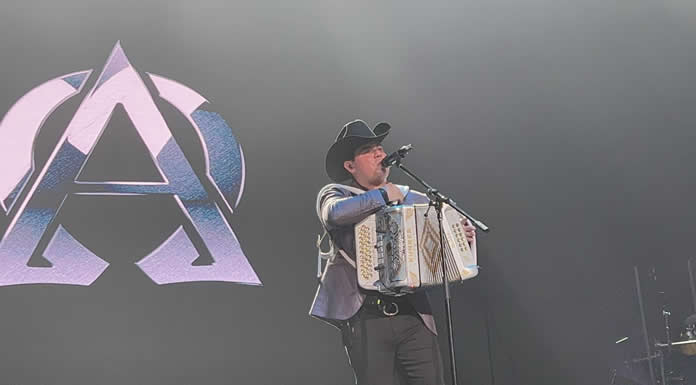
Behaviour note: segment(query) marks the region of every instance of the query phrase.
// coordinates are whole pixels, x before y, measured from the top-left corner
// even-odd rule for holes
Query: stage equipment
[[[639,378],[642,370],[646,369],[650,373],[640,380],[640,384],[653,385],[696,385],[696,364],[696,317],[696,313],[686,318],[679,340],[675,341],[670,324],[671,311],[666,300],[666,293],[654,287],[655,291],[661,298],[660,313],[663,323],[662,341],[654,336],[651,344],[646,319],[646,311],[653,313],[645,308],[643,293],[638,267],[634,265],[634,275],[642,329],[643,340],[645,351],[638,357],[624,360],[625,373],[631,375],[638,374]],[[692,293],[694,295],[694,287],[692,261],[688,260],[688,267]],[[656,270],[654,267],[650,269],[649,276],[654,285],[658,283]],[[619,344],[625,342],[629,337],[624,337],[615,343]],[[609,384],[616,384],[614,375]],[[683,354],[674,354],[675,351]],[[636,376],[633,380],[639,380]],[[696,310],[696,303],[693,304]]]
[[[673,345],[679,345],[680,350],[684,355],[691,356],[696,356],[696,313],[686,318],[684,322],[684,329],[680,335],[682,340]],[[696,283],[694,279],[694,267],[692,262],[693,258],[690,258],[687,262],[687,271],[688,269],[690,288],[692,297],[693,311],[696,312]]]
[[[690,258],[687,262],[687,269],[689,277],[690,288],[692,299],[693,308],[693,312],[696,313],[696,284],[694,276],[694,267],[692,261],[693,258]]]
[[[644,306],[638,267],[634,265],[634,275],[641,319],[642,332],[646,351],[645,350],[646,356],[632,360],[633,363],[647,362],[652,385],[657,385],[653,363],[653,360],[658,359],[660,364],[662,384],[665,384],[664,365],[663,357],[660,351],[653,354],[649,339],[649,335],[647,329],[647,324]]]
[[[389,206],[366,218],[355,226],[356,266],[359,284],[364,289],[377,290],[387,295],[399,296],[442,284],[442,273],[440,257],[441,240],[439,225],[433,209],[429,204]],[[446,268],[448,282],[460,282],[475,277],[478,273],[475,243],[471,248],[465,236],[463,223],[466,219],[449,205],[443,205],[443,222]]]
[[[669,385],[686,384],[694,380],[694,378],[688,378],[683,375],[687,368],[679,364],[681,360],[673,354],[676,349],[686,355],[690,355],[696,351],[696,338],[694,338],[694,323],[696,323],[696,315],[690,316],[684,321],[685,329],[681,334],[682,341],[674,341],[672,335],[670,323],[670,317],[672,313],[666,300],[666,293],[663,291],[658,291],[662,298],[661,313],[664,323],[664,334],[665,342],[656,341],[654,345],[657,349],[656,353],[659,354],[661,373],[661,384]],[[657,282],[657,275],[653,267],[652,274],[653,279]],[[691,268],[689,260],[688,268]]]
[[[690,356],[696,356],[696,313],[686,318],[684,322],[684,329],[680,336],[682,340],[678,342],[673,343],[673,345],[678,346],[680,351],[685,355]]]
[[[401,147],[396,151],[392,153],[383,159],[381,163],[382,167],[389,167],[393,166],[397,162],[404,158],[406,154],[412,150],[412,145],[410,144]]]

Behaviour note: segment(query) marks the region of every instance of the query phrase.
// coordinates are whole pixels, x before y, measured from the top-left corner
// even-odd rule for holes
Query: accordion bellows
[[[359,285],[364,289],[376,290],[389,295],[401,295],[442,284],[442,275],[440,249],[440,232],[435,209],[426,204],[415,204],[386,207],[366,218],[355,226],[356,265]],[[449,205],[443,205],[443,222],[446,268],[448,282],[459,282],[475,277],[478,273],[475,248],[473,252],[466,238],[462,223],[465,218]]]

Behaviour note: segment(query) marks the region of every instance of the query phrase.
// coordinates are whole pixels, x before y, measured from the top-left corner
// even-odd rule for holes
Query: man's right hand
[[[404,199],[404,196],[401,191],[397,186],[392,183],[388,183],[383,186],[383,187],[386,191],[389,198],[389,202],[393,202],[402,203]]]

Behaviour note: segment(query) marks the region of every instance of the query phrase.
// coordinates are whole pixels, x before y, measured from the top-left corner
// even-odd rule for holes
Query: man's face
[[[369,188],[374,188],[382,186],[386,181],[389,174],[389,169],[382,167],[381,162],[386,156],[382,146],[378,142],[373,142],[360,147],[355,151],[353,160],[344,162],[344,166],[357,182],[363,186]]]

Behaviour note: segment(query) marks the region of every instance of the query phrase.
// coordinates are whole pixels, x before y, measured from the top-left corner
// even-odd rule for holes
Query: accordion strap
[[[348,256],[348,254],[342,249],[338,249],[338,251],[343,257],[352,267],[357,269],[355,260],[354,260]]]
[[[336,250],[333,240],[330,233],[322,221],[323,234],[317,236],[317,240],[316,245],[318,253],[317,262],[317,279],[321,281],[322,273],[322,260],[324,259],[330,262],[334,260],[338,252],[349,264],[355,268],[356,266],[355,260],[351,259],[344,250],[340,249]],[[337,187],[357,195],[365,192],[364,191],[355,187],[342,184],[331,184],[324,187],[324,189],[334,188]],[[321,192],[317,198],[316,207],[317,216],[321,219],[321,210],[320,203]],[[328,235],[328,241],[329,249],[326,251],[322,250],[321,244]]]
[[[317,279],[321,284],[322,272],[322,260],[325,259],[331,262],[335,257],[335,249],[333,241],[332,241],[329,233],[324,226],[322,234],[317,236],[316,246],[318,251],[317,264]],[[329,244],[329,251],[323,251],[321,247],[321,243],[328,234],[329,238],[328,242]]]
[[[355,260],[351,258],[343,249],[336,250],[335,246],[329,232],[325,228],[322,235],[318,235],[316,245],[318,251],[317,266],[317,279],[321,280],[322,272],[322,260],[325,259],[329,261],[333,261],[336,256],[336,251],[341,254],[341,255],[352,267],[357,269]],[[328,242],[329,244],[329,251],[323,251],[321,247],[321,242],[328,236],[329,238]]]
[[[324,228],[323,234],[317,236],[317,240],[316,245],[320,259],[332,260],[335,256],[336,253],[334,244],[332,240],[328,231]],[[329,251],[323,251],[321,247],[322,241],[329,235],[329,242],[328,240],[329,247]]]

